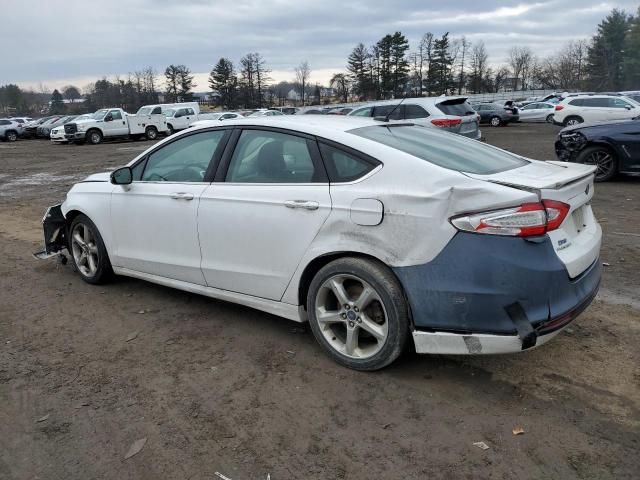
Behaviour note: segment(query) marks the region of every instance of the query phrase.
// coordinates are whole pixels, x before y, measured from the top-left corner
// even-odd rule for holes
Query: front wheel
[[[554,116],[555,115],[551,114],[546,117],[546,123],[553,123]]]
[[[101,236],[96,226],[87,216],[81,214],[74,218],[69,229],[69,249],[74,267],[78,272],[83,280],[88,283],[95,284],[105,283],[113,274],[113,273],[106,249]]]
[[[604,182],[613,179],[617,173],[617,159],[611,150],[605,147],[599,146],[594,146],[584,149],[576,158],[576,162],[596,166],[595,179],[596,182]]]
[[[103,137],[102,133],[98,130],[92,130],[87,133],[86,140],[91,144],[96,145],[101,143],[103,138]]]
[[[356,370],[369,371],[380,369],[392,363],[403,351],[407,341],[409,330],[409,320],[408,307],[400,284],[389,268],[378,262],[360,258],[344,258],[333,261],[321,269],[312,280],[307,297],[307,309],[311,328],[315,337],[325,351],[336,361],[342,365]]]
[[[579,124],[584,122],[584,120],[580,117],[576,116],[572,116],[567,118],[564,122],[564,126],[571,126]]]
[[[490,125],[493,127],[498,127],[502,124],[502,120],[497,116],[493,116],[490,120]]]
[[[10,142],[14,142],[17,140],[18,136],[16,132],[14,131],[7,131],[5,134],[5,139]]]

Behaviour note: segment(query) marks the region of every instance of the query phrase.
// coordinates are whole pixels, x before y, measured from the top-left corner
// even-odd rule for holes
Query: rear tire
[[[90,130],[86,135],[86,141],[92,145],[96,145],[101,143],[103,139],[102,133],[98,130],[93,129],[95,130]]]
[[[502,120],[497,116],[492,116],[490,120],[490,125],[493,127],[498,127],[502,125]]]
[[[594,165],[598,168],[595,173],[595,182],[605,182],[614,178],[618,172],[618,160],[613,151],[606,147],[595,145],[597,146],[586,147],[576,158],[576,162],[590,165]]]
[[[577,116],[568,116],[563,123],[564,127],[576,125],[584,122],[584,121],[581,117]]]
[[[148,127],[147,127],[145,131],[145,135],[147,140],[154,140],[158,137],[158,132],[156,128],[152,126]]]
[[[91,284],[98,284],[105,283],[113,276],[113,272],[107,252],[101,236],[95,224],[84,214],[80,214],[73,219],[69,229],[68,242],[68,248],[73,265],[76,270],[84,281]]]
[[[310,326],[316,339],[326,353],[338,363],[349,368],[364,371],[378,370],[390,364],[400,356],[406,345],[409,333],[409,310],[401,285],[390,269],[380,262],[359,258],[341,258],[326,265],[317,273],[311,282],[307,296],[306,303]]]
[[[175,132],[175,131],[171,124],[167,124],[167,136],[170,136],[174,134]]]

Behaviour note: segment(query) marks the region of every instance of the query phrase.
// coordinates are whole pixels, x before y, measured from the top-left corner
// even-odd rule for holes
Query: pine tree
[[[354,93],[361,99],[367,99],[371,98],[372,92],[372,86],[369,65],[370,53],[366,46],[362,43],[359,43],[353,50],[349,56],[347,62],[347,71],[349,72],[353,87]]]
[[[587,63],[587,68],[589,72],[589,82],[594,90],[621,90],[623,85],[624,49],[626,32],[629,26],[630,19],[627,13],[614,8],[611,13],[599,24],[597,32],[592,39],[588,52]],[[637,51],[632,54],[638,55]]]
[[[632,89],[636,89],[640,87],[640,8],[639,6],[636,16],[630,20],[630,27],[625,38],[623,62],[625,88]]]
[[[395,97],[403,95],[404,87],[408,80],[409,64],[406,57],[406,54],[409,49],[409,43],[406,37],[399,32],[395,32],[391,40],[391,65],[393,82],[392,83],[392,90]]]
[[[64,113],[65,107],[62,94],[56,89],[52,92],[50,107],[50,114],[59,114]]]
[[[209,85],[212,91],[217,92],[220,99],[219,104],[228,109],[236,108],[236,97],[238,80],[234,70],[233,63],[228,58],[221,58],[211,71],[209,78]]]
[[[436,95],[447,94],[453,85],[452,68],[452,59],[449,51],[450,45],[447,31],[442,37],[434,41],[434,50],[430,77],[432,77],[431,84],[433,91]]]

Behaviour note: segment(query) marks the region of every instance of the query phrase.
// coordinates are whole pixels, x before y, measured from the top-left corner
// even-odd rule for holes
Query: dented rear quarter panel
[[[381,160],[384,164],[377,172],[359,181],[342,184],[331,184],[330,189],[332,204],[331,213],[301,261],[282,299],[288,303],[297,304],[300,279],[306,267],[316,258],[334,253],[353,252],[372,256],[391,267],[413,266],[428,263],[440,253],[457,232],[448,219],[459,214],[486,209],[495,209],[538,200],[538,194],[467,177],[458,171],[449,170],[381,145],[373,151],[366,151],[367,145],[361,145],[360,150]],[[355,199],[373,198],[383,202],[383,218],[380,224],[373,226],[356,225],[351,219],[351,206]],[[393,161],[384,162],[386,152]]]

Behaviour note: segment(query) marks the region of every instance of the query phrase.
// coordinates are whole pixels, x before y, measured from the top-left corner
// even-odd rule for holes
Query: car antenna
[[[393,113],[404,101],[407,97],[407,96],[406,92],[401,100],[386,116],[382,117],[374,117],[374,119],[380,121],[389,122],[390,117]]]

